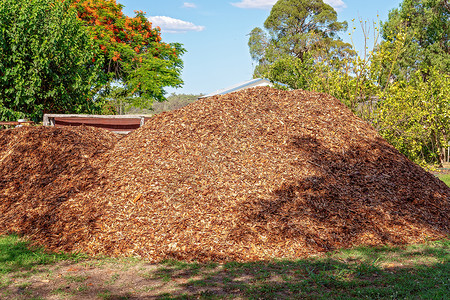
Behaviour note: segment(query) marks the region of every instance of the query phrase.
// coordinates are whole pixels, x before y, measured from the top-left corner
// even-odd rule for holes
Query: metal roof
[[[227,88],[218,90],[212,93],[199,97],[199,99],[201,98],[205,98],[217,95],[221,95],[253,87],[262,86],[273,86],[273,85],[269,80],[262,78],[258,78],[254,79],[236,84]]]

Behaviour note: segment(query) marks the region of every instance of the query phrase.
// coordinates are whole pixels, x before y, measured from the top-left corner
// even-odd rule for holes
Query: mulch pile
[[[74,197],[84,191],[101,186],[103,178],[99,175],[99,170],[104,164],[104,154],[118,141],[118,136],[105,130],[81,126],[61,128],[49,127],[24,127],[0,131],[0,234],[11,232],[29,235],[50,248],[60,247],[66,243],[63,236],[70,235],[73,230],[80,227],[79,223],[93,222],[98,217],[101,207],[97,207],[96,199],[84,199],[78,196],[75,202]]]
[[[301,91],[282,91],[264,87],[199,100],[179,110],[160,114],[152,118],[141,128],[116,142],[117,138],[101,130],[82,128],[83,134],[76,135],[78,129],[52,129],[44,128],[12,130],[0,134],[0,232],[15,231],[29,236],[52,250],[81,251],[93,254],[122,255],[138,255],[156,261],[168,258],[188,260],[243,261],[280,257],[297,258],[341,248],[362,245],[402,244],[446,237],[450,234],[450,189],[434,176],[411,162],[381,138],[371,126],[357,117],[336,99],[324,94]]]

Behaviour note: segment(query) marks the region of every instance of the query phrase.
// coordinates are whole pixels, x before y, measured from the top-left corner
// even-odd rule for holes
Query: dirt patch
[[[380,137],[370,125],[357,117],[335,98],[324,94],[301,91],[281,91],[265,87],[200,100],[181,109],[155,116],[143,127],[116,142],[114,147],[89,162],[96,168],[80,174],[70,173],[61,187],[82,184],[75,192],[38,200],[40,208],[56,202],[64,214],[48,215],[33,207],[21,213],[26,218],[12,216],[29,199],[25,197],[15,198],[4,192],[0,211],[12,211],[8,217],[0,217],[3,232],[10,228],[28,235],[53,250],[79,251],[95,254],[140,256],[155,261],[170,258],[187,260],[248,261],[280,257],[296,258],[358,245],[402,244],[446,237],[450,232],[450,189],[431,174],[411,162]],[[3,168],[13,169],[21,164],[3,161]],[[7,184],[18,185],[17,178],[11,178]],[[30,171],[29,183],[32,187],[34,178]],[[42,191],[46,192],[49,186],[42,186]]]
[[[38,297],[46,299],[69,299],[76,297],[83,299],[152,299],[161,294],[179,292],[183,286],[177,286],[179,282],[171,279],[167,280],[158,276],[158,267],[153,264],[142,262],[119,261],[115,262],[106,262],[102,260],[90,260],[79,263],[71,263],[65,262],[49,266],[43,266],[34,270],[31,274],[24,272],[13,277],[4,277],[4,280],[9,281],[9,286],[2,290],[2,299],[28,299],[34,297]]]

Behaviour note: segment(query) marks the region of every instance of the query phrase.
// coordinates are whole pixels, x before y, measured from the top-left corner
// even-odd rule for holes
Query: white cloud
[[[239,2],[232,2],[231,4],[234,6],[241,8],[246,8],[265,9],[269,9],[278,1],[276,0],[242,0]],[[345,3],[341,0],[324,0],[324,2],[328,4],[334,8],[338,10],[347,7]]]
[[[339,10],[347,7],[347,5],[343,2],[345,1],[339,0],[324,0],[324,3],[326,3],[333,7],[334,9]]]
[[[230,3],[234,6],[241,8],[249,8],[264,9],[268,9],[272,7],[277,1],[278,0],[243,0],[240,2],[236,2]]]
[[[164,33],[184,33],[190,31],[202,31],[206,28],[203,26],[199,26],[189,22],[165,16],[153,16],[148,18],[150,22],[151,22],[153,26],[159,26]]]
[[[195,3],[185,2],[183,4],[184,9],[185,8],[196,8],[196,7]]]

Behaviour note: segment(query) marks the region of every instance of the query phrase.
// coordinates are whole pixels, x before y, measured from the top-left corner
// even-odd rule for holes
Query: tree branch
[[[449,5],[448,0],[443,0],[443,5],[447,10],[448,11],[450,12],[450,3]]]

